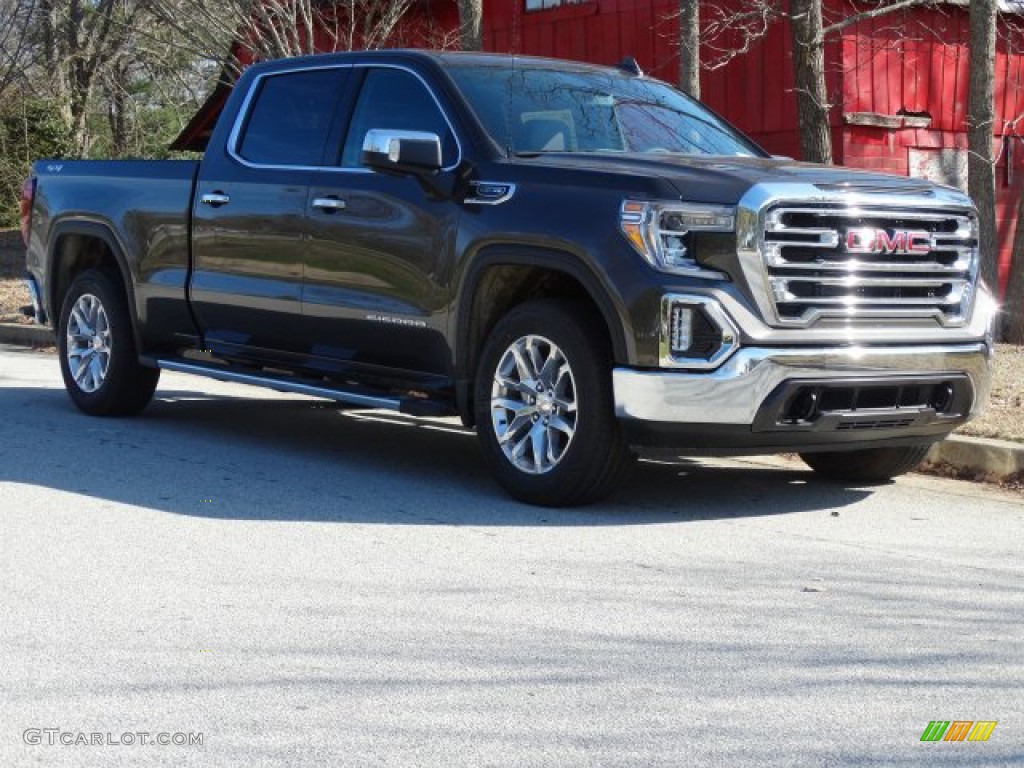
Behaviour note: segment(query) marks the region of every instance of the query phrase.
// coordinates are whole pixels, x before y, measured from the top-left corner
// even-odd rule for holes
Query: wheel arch
[[[485,340],[501,316],[514,306],[534,298],[563,298],[587,301],[601,318],[614,360],[628,360],[630,349],[622,320],[625,315],[600,279],[579,256],[564,250],[534,246],[501,244],[484,247],[475,255],[461,282],[454,329],[455,346],[456,404],[464,424],[473,425],[472,383],[479,355]]]
[[[47,258],[47,272],[49,279],[47,298],[55,325],[59,324],[63,301],[77,274],[89,269],[104,269],[119,278],[129,311],[137,349],[141,349],[137,308],[133,288],[135,281],[126,256],[126,251],[116,234],[108,224],[90,220],[64,219],[55,224],[51,230]]]

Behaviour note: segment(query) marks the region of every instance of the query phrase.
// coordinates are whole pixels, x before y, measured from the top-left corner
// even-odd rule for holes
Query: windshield
[[[554,152],[660,152],[699,155],[764,156],[756,146],[700,104],[662,82],[630,76],[614,71],[543,68],[531,61],[520,67],[517,61],[516,67],[448,64],[448,72],[493,138],[516,154]]]

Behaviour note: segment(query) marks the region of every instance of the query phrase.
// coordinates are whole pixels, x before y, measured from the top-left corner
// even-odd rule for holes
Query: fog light
[[[693,319],[693,309],[689,307],[674,305],[671,313],[670,348],[673,354],[684,354],[690,348],[692,341]]]
[[[663,367],[705,370],[716,368],[735,352],[740,346],[738,330],[715,298],[701,295],[667,294],[662,297],[661,316],[659,326],[659,362]]]

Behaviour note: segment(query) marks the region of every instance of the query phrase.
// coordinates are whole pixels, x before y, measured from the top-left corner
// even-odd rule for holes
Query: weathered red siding
[[[484,48],[489,51],[541,55],[614,65],[624,55],[633,55],[645,70],[662,79],[675,80],[676,61],[673,49],[678,26],[672,15],[678,6],[671,0],[600,0],[539,11],[525,11],[525,0],[488,0],[484,4]]]

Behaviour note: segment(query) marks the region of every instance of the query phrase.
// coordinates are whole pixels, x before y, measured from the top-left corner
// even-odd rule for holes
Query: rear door
[[[441,375],[450,374],[450,355],[444,336],[447,313],[447,301],[459,207],[450,196],[431,196],[414,177],[377,174],[361,165],[361,148],[370,129],[425,130],[441,137],[445,172],[450,174],[459,162],[460,149],[452,125],[429,83],[410,69],[382,64],[354,68],[353,79],[360,85],[344,141],[335,150],[335,167],[317,172],[312,181],[308,214],[310,241],[306,259],[303,299],[307,333],[316,355],[355,363]]]
[[[335,110],[351,70],[342,67],[320,68],[266,74],[254,83],[224,148],[210,150],[204,159],[194,207],[191,301],[209,347],[218,353],[270,358],[301,350],[301,298],[303,260],[307,244],[305,212],[312,173],[322,162]]]

